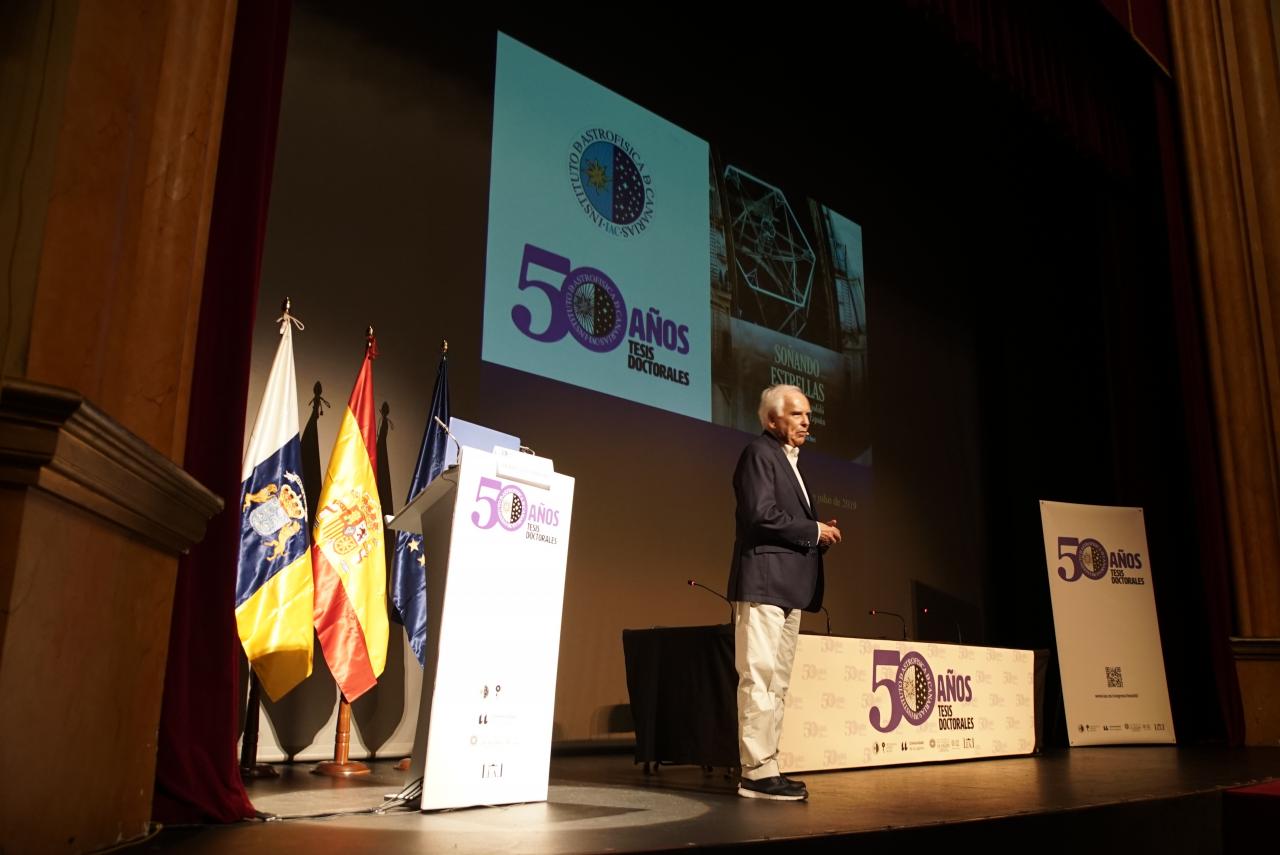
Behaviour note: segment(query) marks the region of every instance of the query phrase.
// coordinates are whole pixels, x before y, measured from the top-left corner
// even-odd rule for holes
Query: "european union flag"
[[[400,531],[397,536],[392,572],[391,593],[395,619],[404,625],[412,649],[420,664],[424,665],[424,648],[426,637],[426,569],[425,551],[421,535]],[[447,435],[435,419],[448,424],[450,413],[448,382],[447,347],[445,343],[439,364],[424,436],[408,493],[407,504],[432,482],[444,469]]]

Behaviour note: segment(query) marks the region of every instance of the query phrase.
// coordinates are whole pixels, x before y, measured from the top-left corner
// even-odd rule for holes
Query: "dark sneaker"
[[[763,799],[797,801],[806,799],[808,795],[807,789],[800,783],[791,781],[781,776],[772,777],[756,780],[741,779],[738,791],[739,795],[746,798],[758,798]]]
[[[794,787],[798,787],[807,796],[807,787],[804,782],[784,776],[782,776],[783,780]]]

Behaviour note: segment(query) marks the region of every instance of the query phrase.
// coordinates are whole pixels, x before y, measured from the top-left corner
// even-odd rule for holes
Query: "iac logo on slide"
[[[605,232],[620,237],[631,237],[646,230],[653,217],[652,176],[647,173],[640,155],[626,139],[614,131],[603,128],[591,128],[582,132],[570,147],[568,162],[569,179],[576,200],[586,215]]]

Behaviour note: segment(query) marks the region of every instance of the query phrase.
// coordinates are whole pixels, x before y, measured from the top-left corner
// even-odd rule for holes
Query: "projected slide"
[[[704,420],[711,420],[710,309],[707,299],[708,144],[500,33],[496,74],[483,342],[485,360]]]
[[[804,389],[813,407],[813,435],[821,451],[869,465],[866,321],[861,228],[833,210],[725,161],[708,143],[503,34],[498,34],[482,355],[487,361],[684,415],[756,433],[758,392],[769,384],[789,383]]]
[[[712,176],[712,259],[710,296],[713,330],[713,421],[749,431],[758,430],[757,407],[761,388],[782,382],[800,387],[811,402],[813,445],[832,455],[870,464],[869,408],[865,298],[861,227],[814,200],[788,195],[783,189],[732,164],[716,163]]]

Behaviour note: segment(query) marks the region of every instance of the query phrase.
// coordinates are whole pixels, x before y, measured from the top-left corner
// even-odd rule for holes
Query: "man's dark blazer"
[[[764,603],[781,607],[817,611],[821,605],[823,592],[823,548],[819,548],[817,519],[811,495],[804,495],[778,439],[766,432],[752,441],[742,452],[735,470],[733,481],[737,503],[735,540],[728,587],[728,598],[733,601]]]

